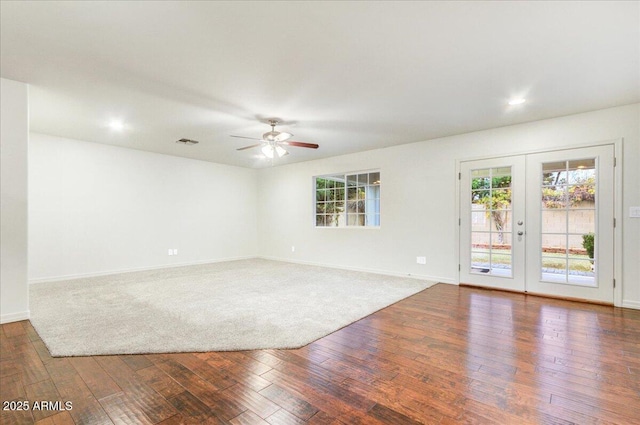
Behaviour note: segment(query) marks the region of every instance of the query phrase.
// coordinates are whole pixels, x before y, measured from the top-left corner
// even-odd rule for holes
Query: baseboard
[[[0,324],[2,324],[14,322],[19,321],[26,320],[30,318],[30,312],[29,310],[21,312],[4,314],[0,315]]]
[[[233,257],[211,260],[205,260],[190,262],[171,264],[158,265],[154,266],[122,269],[89,273],[66,275],[43,278],[29,279],[28,284],[35,284],[60,281],[97,277],[132,272],[155,270],[159,269],[197,265],[215,263],[250,259],[259,257],[253,256],[243,256],[241,257]]]
[[[627,308],[635,309],[639,309],[640,311],[640,302],[637,301],[623,300],[622,305],[622,307]]]
[[[296,260],[267,256],[258,256],[257,258],[268,260],[279,261],[305,265],[309,265],[323,267],[345,270],[372,273],[397,277],[412,278],[414,279],[431,281],[435,283],[441,283],[456,284],[453,279],[427,275],[422,275],[402,273],[384,270],[355,267],[345,266],[325,263],[306,261]]]
[[[166,265],[168,264],[154,266],[113,270],[89,273],[65,275],[49,277],[45,278],[29,279],[29,284],[34,284],[61,281],[104,276],[123,273],[152,270],[176,267],[242,260],[256,258],[300,264],[363,272],[374,273],[384,275],[425,280],[441,283],[456,284],[454,279],[428,275],[407,274],[384,270],[365,268],[344,266],[317,262],[303,261],[267,256],[244,256],[240,257],[234,257],[212,260],[205,260],[193,262],[189,262]]]

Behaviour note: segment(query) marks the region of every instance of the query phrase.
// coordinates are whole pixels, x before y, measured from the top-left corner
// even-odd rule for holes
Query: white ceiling
[[[31,131],[247,167],[271,166],[270,162],[257,159],[260,150],[235,151],[252,141],[228,137],[232,134],[257,137],[270,128],[261,122],[274,116],[290,123],[279,128],[295,134],[294,140],[321,144],[318,150],[290,148],[291,154],[276,161],[276,165],[332,156],[626,104],[640,102],[640,2],[132,2],[1,1],[1,76],[30,84],[30,119]],[[509,108],[507,100],[515,96],[527,97],[526,104]],[[122,120],[126,126],[120,133],[107,128],[111,120]],[[174,140],[185,137],[201,141],[195,146],[177,145]]]

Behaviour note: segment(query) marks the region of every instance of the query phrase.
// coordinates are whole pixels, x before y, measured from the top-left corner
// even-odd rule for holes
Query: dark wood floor
[[[2,411],[2,423],[73,424],[134,423],[331,424],[480,423],[519,424],[523,423],[640,424],[640,311],[593,305],[439,284],[298,350],[278,350],[53,358],[28,321],[2,325],[1,340],[0,397],[3,403],[8,400],[45,401],[72,401],[72,410]]]

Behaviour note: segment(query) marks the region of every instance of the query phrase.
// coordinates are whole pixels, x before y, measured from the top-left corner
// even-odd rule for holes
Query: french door
[[[462,162],[460,169],[460,282],[480,286],[613,303],[613,264],[614,150],[613,145],[600,146]]]

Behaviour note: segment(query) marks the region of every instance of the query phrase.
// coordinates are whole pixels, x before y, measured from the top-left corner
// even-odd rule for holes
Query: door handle
[[[519,236],[521,236],[525,233],[522,231],[518,231],[517,234]]]

